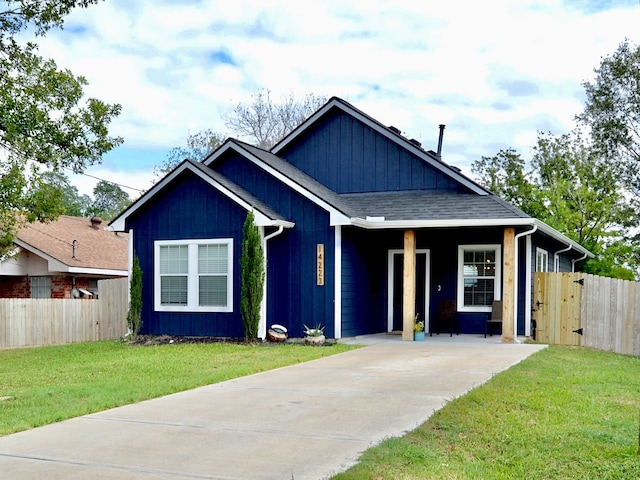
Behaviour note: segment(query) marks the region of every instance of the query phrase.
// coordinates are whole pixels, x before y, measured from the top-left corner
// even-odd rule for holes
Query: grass
[[[523,479],[640,480],[639,426],[640,404],[640,358],[577,348],[552,346],[493,378],[484,385],[449,403],[419,428],[403,437],[390,439],[364,453],[358,464],[346,472],[335,476],[334,480],[431,479]]]
[[[105,341],[60,346],[0,351],[0,436],[78,416],[267,370],[311,360],[346,351],[355,347],[342,344],[320,347],[282,344],[263,346],[224,343],[135,346],[116,341]]]

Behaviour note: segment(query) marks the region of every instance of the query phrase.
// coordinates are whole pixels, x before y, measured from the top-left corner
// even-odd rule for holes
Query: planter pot
[[[421,332],[414,332],[414,341],[424,341],[425,339],[425,332],[423,331]]]
[[[325,343],[325,337],[324,335],[320,335],[318,336],[306,336],[305,339],[305,344],[310,345],[321,345]]]

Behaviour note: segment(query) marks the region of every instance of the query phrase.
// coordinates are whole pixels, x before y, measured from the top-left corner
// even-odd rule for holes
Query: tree
[[[141,317],[143,301],[142,300],[142,271],[139,262],[138,256],[134,254],[130,285],[130,297],[129,308],[127,316],[127,321],[130,334],[133,339],[136,338],[142,325]]]
[[[68,177],[64,173],[57,171],[47,171],[42,173],[38,180],[38,187],[29,189],[31,195],[40,196],[52,202],[58,209],[59,214],[81,217],[85,217],[93,200],[87,195],[80,196],[77,188],[70,184]]]
[[[41,175],[49,169],[58,170],[66,167],[80,173],[86,167],[100,162],[102,155],[122,142],[121,138],[108,136],[108,124],[120,113],[121,105],[110,105],[93,98],[83,99],[83,87],[88,83],[83,76],[75,76],[68,70],[59,69],[53,60],[44,59],[37,55],[37,46],[32,41],[21,45],[15,38],[18,34],[31,32],[37,37],[44,36],[49,29],[63,26],[65,16],[74,8],[95,4],[99,0],[6,0],[0,12],[0,146],[8,153],[2,163],[0,185],[4,189],[0,194],[9,201],[0,203],[0,221],[2,225],[3,243],[10,241],[21,219],[34,220],[49,220],[59,215],[60,207],[55,199],[48,201],[28,195],[29,182],[42,186]]]
[[[260,318],[261,304],[263,299],[265,274],[264,265],[264,256],[260,232],[254,221],[253,211],[249,211],[243,226],[242,239],[242,249],[240,261],[241,289],[240,308],[243,321],[243,326],[246,342],[252,341],[257,338]]]
[[[590,127],[594,144],[605,157],[624,158],[640,161],[640,46],[635,46],[626,39],[612,55],[602,59],[600,66],[594,70],[596,74],[594,81],[583,83],[587,98],[585,108],[582,114],[577,119]]]
[[[121,189],[117,184],[103,180],[100,180],[94,188],[93,193],[94,200],[91,206],[86,213],[91,216],[98,216],[106,220],[110,220],[132,203],[128,194]]]
[[[225,124],[232,132],[241,137],[247,137],[254,141],[259,148],[269,149],[304,121],[321,106],[326,102],[326,97],[307,94],[302,99],[298,99],[291,93],[283,97],[280,103],[274,102],[269,89],[262,89],[252,96],[251,103],[238,103],[233,109],[231,113],[225,116]]]
[[[185,159],[190,159],[196,161],[200,161],[211,151],[221,145],[225,141],[223,136],[209,129],[205,129],[193,135],[189,135],[187,139],[187,148],[175,147],[169,153],[166,160],[159,166],[154,167],[154,174],[159,180],[166,175]]]
[[[535,184],[529,181],[530,172],[526,172],[526,161],[513,149],[500,150],[494,157],[484,157],[479,161],[474,162],[471,169],[483,186],[510,203],[535,217],[539,217],[545,209],[542,199]]]
[[[640,221],[637,180],[638,167],[630,169],[627,162],[604,158],[575,130],[571,134],[556,136],[540,133],[527,172],[526,163],[514,150],[502,151],[494,157],[482,157],[481,161],[474,162],[472,169],[479,177],[481,183],[498,195],[503,195],[528,214],[542,220],[595,253],[597,258],[588,262],[585,268],[587,272],[622,278],[632,278],[640,272],[640,263],[634,253],[639,245],[637,237],[631,236],[631,229]]]

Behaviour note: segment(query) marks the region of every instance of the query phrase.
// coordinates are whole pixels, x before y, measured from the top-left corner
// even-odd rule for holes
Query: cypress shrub
[[[240,306],[245,337],[245,341],[249,342],[257,339],[260,317],[260,310],[263,297],[265,272],[264,267],[264,255],[262,245],[262,239],[258,228],[255,224],[253,212],[249,211],[243,227],[242,240],[242,249],[240,261],[241,271],[241,293]]]

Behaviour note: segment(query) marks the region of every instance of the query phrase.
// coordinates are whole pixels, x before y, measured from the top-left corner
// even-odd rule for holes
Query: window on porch
[[[491,311],[492,301],[500,299],[500,273],[501,251],[499,245],[460,245],[458,252],[458,311],[480,312]]]

